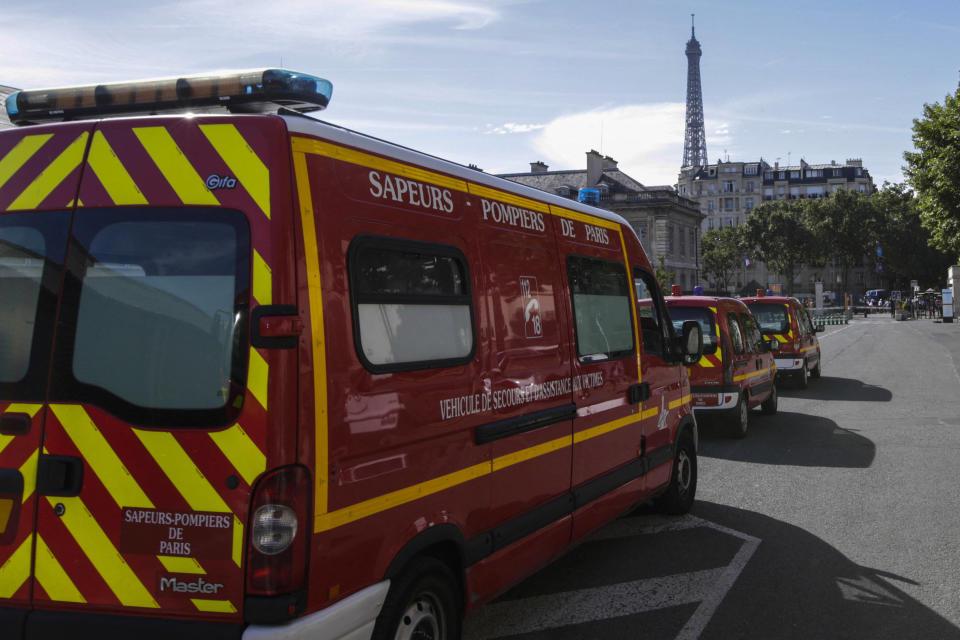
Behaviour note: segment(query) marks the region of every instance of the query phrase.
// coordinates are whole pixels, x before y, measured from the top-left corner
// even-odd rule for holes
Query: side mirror
[[[780,352],[780,343],[777,339],[766,340],[766,344],[769,352]]]
[[[697,363],[701,359],[703,348],[703,340],[702,329],[699,323],[694,320],[683,321],[682,330],[681,345],[683,353],[683,364],[686,366],[691,366]]]

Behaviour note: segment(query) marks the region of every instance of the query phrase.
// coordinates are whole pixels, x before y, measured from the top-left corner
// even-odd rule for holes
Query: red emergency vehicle
[[[748,306],[756,318],[763,335],[779,341],[780,345],[776,358],[777,374],[779,378],[789,377],[801,388],[807,388],[809,378],[821,378],[821,354],[819,342],[816,334],[822,330],[822,326],[815,325],[806,308],[796,298],[780,296],[765,295],[763,290],[758,289],[756,296],[742,299]]]
[[[298,114],[326,106],[333,88],[326,80],[287,71],[269,71],[15,93],[6,103],[17,129],[0,132],[0,583],[0,628],[5,638],[117,637],[199,639],[458,637],[462,616],[552,559],[574,542],[640,501],[655,498],[667,512],[687,511],[695,495],[697,434],[685,365],[699,359],[700,329],[690,322],[677,339],[648,261],[631,226],[620,217]],[[204,114],[226,105],[229,115]]]
[[[747,434],[750,409],[759,405],[764,414],[775,414],[777,410],[776,366],[773,354],[780,343],[762,338],[756,321],[747,306],[737,299],[722,297],[694,296],[681,296],[680,287],[675,285],[672,296],[666,298],[669,313],[675,327],[692,320],[698,322],[703,332],[703,348],[701,358],[688,369],[694,406],[698,418],[719,418],[731,436],[741,438]]]

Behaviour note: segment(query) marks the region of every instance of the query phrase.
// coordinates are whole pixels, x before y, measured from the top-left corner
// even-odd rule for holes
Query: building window
[[[862,177],[863,173],[863,172],[862,168],[857,168],[856,171],[856,176],[858,177]]]
[[[823,177],[823,169],[807,169],[806,173],[806,177],[808,178]]]
[[[713,212],[714,210],[714,199],[713,201],[712,199],[707,201],[707,206],[708,212]]]
[[[807,187],[806,192],[808,198],[813,197],[822,197],[824,192],[823,186],[810,186],[812,187]]]
[[[731,198],[725,198],[724,201],[724,205],[726,210],[731,210],[734,208],[733,204],[735,199]]]
[[[686,195],[687,191],[687,189],[686,185],[681,185],[680,187],[680,191],[681,195]]]
[[[708,225],[708,230],[713,230],[714,228],[714,219],[709,217],[707,221]]]
[[[711,195],[712,194],[715,192],[715,184],[711,183],[708,186],[708,191]]]
[[[747,175],[757,175],[757,167],[755,166],[747,166],[744,170],[744,174]]]
[[[746,184],[746,191],[750,193],[754,193],[754,182],[749,180]]]
[[[783,187],[778,187],[777,194],[779,195],[777,196],[781,198],[784,196],[785,192],[785,188]]]
[[[790,190],[790,199],[795,199],[799,198],[799,187],[791,187]]]
[[[769,171],[764,173],[764,179],[767,180],[772,180],[773,178],[773,172],[772,172]]]
[[[772,188],[768,188],[764,190],[764,199],[767,200],[772,200],[773,198],[773,190]]]
[[[801,177],[800,172],[799,170],[794,170],[790,171],[790,178],[793,179],[798,179]]]
[[[866,185],[861,184],[861,185],[858,186],[858,191],[861,193],[866,193]]]
[[[736,192],[736,183],[733,181],[725,181],[723,184],[723,191],[727,193]]]
[[[733,219],[731,218],[727,218],[726,221],[726,226],[728,227],[733,226]]]
[[[785,179],[786,175],[786,173],[785,171],[782,171],[778,172],[778,179],[781,180]]]
[[[754,206],[754,199],[752,198],[746,198],[745,207],[748,211],[751,210]]]
[[[686,239],[685,234],[683,228],[679,228],[679,238],[678,236],[679,243],[679,253],[682,257],[686,255]]]

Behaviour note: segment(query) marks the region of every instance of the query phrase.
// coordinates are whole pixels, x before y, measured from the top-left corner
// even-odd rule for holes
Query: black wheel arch
[[[468,563],[466,540],[458,527],[450,523],[441,523],[422,531],[409,540],[395,555],[384,574],[385,579],[395,580],[403,573],[413,560],[419,557],[432,557],[447,565],[457,578],[461,603],[465,603],[465,582],[464,571]]]

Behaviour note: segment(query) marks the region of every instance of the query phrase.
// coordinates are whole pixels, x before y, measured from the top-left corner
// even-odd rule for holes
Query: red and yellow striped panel
[[[92,123],[80,123],[69,125],[25,128],[4,131],[0,138],[0,211],[48,210],[63,209],[76,198],[81,172],[81,168],[93,127]]]

